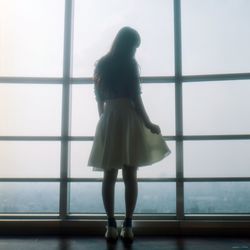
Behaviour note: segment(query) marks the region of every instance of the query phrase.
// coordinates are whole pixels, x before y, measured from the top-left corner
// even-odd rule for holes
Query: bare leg
[[[133,214],[135,207],[137,199],[138,190],[137,177],[137,169],[136,167],[124,166],[122,170],[123,178],[125,186],[125,196],[126,214],[126,218],[132,219]]]
[[[102,184],[102,195],[104,207],[108,218],[113,218],[114,216],[114,200],[115,184],[117,176],[118,170],[116,169],[111,169],[113,170],[104,171],[104,176]]]

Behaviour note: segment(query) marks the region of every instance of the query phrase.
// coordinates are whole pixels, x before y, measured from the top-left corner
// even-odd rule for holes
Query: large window
[[[108,51],[117,32],[122,26],[131,26],[140,32],[142,42],[135,56],[141,68],[142,96],[147,111],[152,121],[160,125],[164,137],[172,152],[170,156],[151,166],[143,167],[138,169],[139,193],[135,216],[176,219],[191,218],[197,216],[212,218],[219,215],[229,217],[234,215],[243,216],[250,213],[249,201],[250,187],[249,153],[250,147],[250,119],[248,108],[250,104],[250,51],[248,47],[250,36],[248,25],[250,21],[250,4],[248,0],[204,0],[157,0],[153,1],[141,0],[106,0],[5,0],[0,2],[0,184],[0,217],[82,218],[88,216],[100,218],[105,215],[101,197],[102,172],[93,172],[87,163],[98,119],[97,105],[94,94],[92,77],[95,61]],[[124,212],[124,186],[119,172],[116,188],[116,205],[115,210],[118,215]]]

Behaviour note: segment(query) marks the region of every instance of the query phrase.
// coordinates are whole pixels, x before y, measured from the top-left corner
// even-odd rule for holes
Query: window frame
[[[51,219],[51,218],[63,220],[68,219],[103,219],[107,217],[103,214],[94,214],[90,215],[80,214],[69,214],[69,183],[74,182],[94,181],[101,182],[102,178],[69,178],[69,145],[70,141],[92,141],[94,136],[69,136],[70,112],[70,90],[71,84],[89,84],[93,83],[93,79],[88,77],[76,78],[71,77],[72,68],[73,20],[74,16],[73,11],[74,0],[65,0],[64,33],[63,68],[63,77],[56,78],[50,77],[0,77],[0,83],[8,84],[15,83],[46,84],[62,84],[62,106],[61,129],[61,136],[0,136],[0,141],[29,141],[33,140],[38,141],[60,141],[61,145],[60,178],[0,178],[0,182],[60,182],[59,214],[0,214],[0,218],[5,219],[15,218],[18,219]],[[182,82],[196,82],[211,81],[235,80],[250,79],[250,73],[223,74],[205,75],[182,75],[182,60],[181,21],[181,0],[172,0],[174,4],[174,44],[175,72],[174,76],[159,76],[141,77],[142,83],[161,83],[163,84],[174,83],[175,87],[175,136],[163,136],[167,140],[174,140],[176,143],[176,178],[141,178],[140,181],[145,182],[169,181],[176,183],[176,214],[157,214],[153,215],[141,214],[135,214],[134,219],[160,219],[182,220],[187,219],[193,220],[200,219],[225,219],[229,220],[250,219],[250,215],[238,215],[234,214],[228,215],[213,214],[207,215],[184,214],[184,183],[189,182],[202,181],[206,182],[223,181],[250,181],[250,177],[196,178],[184,178],[183,173],[183,142],[186,140],[250,140],[250,134],[218,135],[183,135],[182,96]],[[117,218],[123,218],[118,213]]]

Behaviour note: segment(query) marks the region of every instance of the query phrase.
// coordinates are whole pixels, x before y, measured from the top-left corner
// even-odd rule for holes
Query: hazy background
[[[92,77],[95,61],[108,51],[116,33],[122,26],[131,26],[139,31],[142,41],[137,51],[136,58],[141,67],[141,76],[174,76],[174,45],[173,0],[75,0],[72,72],[72,77]],[[250,72],[250,28],[250,0],[182,0],[182,62],[184,75],[199,75]],[[62,77],[63,62],[64,0],[0,0],[0,76],[25,77]],[[250,118],[248,108],[250,104],[250,80],[230,80],[224,81],[183,83],[183,127],[185,135],[205,135],[250,134]],[[59,84],[10,84],[0,83],[0,136],[61,136],[62,86]],[[221,140],[219,141],[184,141],[184,177],[249,177],[250,171],[250,140]],[[60,141],[0,141],[0,177],[60,177]],[[175,88],[174,83],[161,84],[142,84],[142,97],[151,120],[160,125],[163,135],[175,135]],[[98,115],[92,84],[71,84],[71,136],[94,136]],[[70,177],[99,177],[103,174],[92,172],[91,168],[86,166],[91,147],[93,141],[75,141],[70,143]],[[141,168],[138,173],[138,177],[175,177],[175,141],[166,141],[173,153],[162,161],[149,167]],[[200,183],[185,183],[186,198],[193,204],[196,198],[199,204],[194,209],[200,206],[209,207],[204,202],[209,200],[203,192],[208,192],[209,187]],[[233,183],[226,185],[222,183],[218,190],[225,190],[233,185],[236,193],[234,203],[243,189],[249,193],[249,184]],[[11,197],[7,190],[13,190],[16,196],[18,188],[13,184],[2,183],[3,197]],[[151,194],[161,201],[159,184],[151,183],[156,192]],[[164,211],[174,212],[175,193],[172,202]],[[83,192],[87,184],[79,183],[78,190],[72,193]],[[59,186],[55,183],[51,190],[58,190],[53,194],[58,198]],[[34,183],[33,189],[41,187],[42,183]],[[169,197],[175,189],[169,188]],[[192,199],[192,190],[197,190]],[[84,210],[80,204],[76,209]],[[97,182],[95,190],[100,190]],[[212,188],[215,183],[208,183]],[[213,192],[209,197],[217,195]],[[73,190],[77,190],[73,183]]]

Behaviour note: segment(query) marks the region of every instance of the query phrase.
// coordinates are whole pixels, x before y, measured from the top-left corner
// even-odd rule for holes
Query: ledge
[[[218,235],[229,236],[250,236],[250,220],[243,221],[241,220],[236,221],[202,220],[159,220],[134,220],[134,231],[136,235],[167,236],[179,235],[212,236]],[[103,235],[105,230],[106,220],[84,220],[76,219],[78,220],[68,219],[64,220],[54,219],[42,219],[38,220],[32,219],[0,219],[0,235],[82,235]],[[122,221],[118,220],[117,222],[119,227],[121,225]]]

